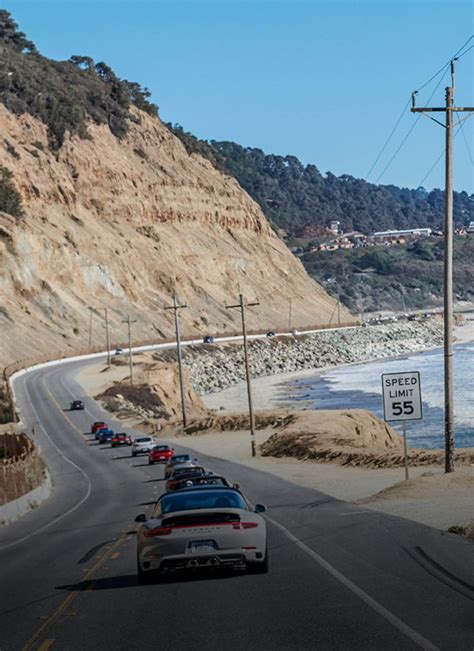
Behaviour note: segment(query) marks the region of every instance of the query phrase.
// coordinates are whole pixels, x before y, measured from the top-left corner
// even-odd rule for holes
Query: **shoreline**
[[[438,350],[443,350],[442,346],[429,346],[421,350],[402,353],[398,355],[378,357],[361,361],[357,361],[298,371],[278,373],[262,377],[252,378],[252,394],[255,410],[281,409],[288,409],[299,410],[307,408],[307,404],[313,400],[302,400],[294,401],[283,400],[281,395],[284,390],[290,390],[290,383],[312,377],[316,378],[332,370],[356,366],[362,366],[373,363],[394,360],[400,360]],[[201,398],[207,408],[230,414],[248,411],[248,403],[245,380],[216,392],[202,395]],[[474,313],[473,318],[467,320],[467,323],[455,328],[456,339],[454,345],[461,345],[474,343]]]

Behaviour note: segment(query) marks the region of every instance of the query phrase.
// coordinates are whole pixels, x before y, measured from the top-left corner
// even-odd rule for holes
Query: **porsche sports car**
[[[212,568],[229,568],[265,574],[268,570],[268,559],[266,522],[259,513],[266,511],[265,506],[257,504],[253,508],[238,490],[215,485],[186,488],[176,492],[163,494],[157,502],[149,520],[143,512],[134,519],[141,524],[137,527],[137,573],[139,582],[144,583],[158,579],[161,574],[187,569]]]
[[[160,463],[164,462],[167,463],[173,455],[174,451],[169,445],[163,445],[155,445],[150,451],[148,456],[149,458],[149,464]]]
[[[190,479],[194,477],[208,476],[213,474],[201,466],[186,466],[176,466],[171,473],[166,479],[165,490],[170,491],[176,490],[177,483],[184,479]]]
[[[186,465],[191,466],[196,465],[197,459],[188,454],[181,454],[172,456],[165,467],[165,478],[169,476],[174,466],[181,465]]]
[[[239,485],[228,481],[225,477],[218,475],[205,475],[199,474],[197,475],[186,475],[178,477],[174,480],[175,482],[172,490],[176,491],[192,486],[196,487],[212,485],[217,485],[222,487],[235,488],[239,488]]]
[[[120,433],[115,433],[112,439],[111,440],[111,447],[113,447],[125,445],[131,446],[132,444],[132,439],[130,435],[125,432],[118,432]]]
[[[106,423],[103,421],[95,421],[91,426],[91,434],[95,434],[99,429],[105,429],[108,427]]]

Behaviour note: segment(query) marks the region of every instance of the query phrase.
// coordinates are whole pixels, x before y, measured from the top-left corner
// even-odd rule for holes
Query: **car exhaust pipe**
[[[218,558],[216,557],[212,557],[208,562],[209,565],[211,566],[215,566],[220,564],[220,562]]]
[[[193,559],[188,562],[188,567],[197,567],[199,564],[197,560],[195,559]]]

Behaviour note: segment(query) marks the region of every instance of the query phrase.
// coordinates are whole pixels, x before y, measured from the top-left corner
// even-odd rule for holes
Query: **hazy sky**
[[[321,172],[347,173],[364,179],[412,93],[431,77],[474,33],[474,3],[454,0],[414,0],[338,1],[218,0],[211,2],[172,0],[6,0],[2,3],[44,55],[61,60],[78,53],[107,62],[118,75],[148,86],[164,120],[178,123],[201,138],[233,141],[271,153],[296,155],[305,163],[315,163]],[[444,148],[444,129],[423,116],[395,159],[379,181],[417,188]],[[474,116],[455,139],[455,189],[474,192],[473,166],[474,148]],[[474,48],[458,62],[456,78],[456,104],[474,106]],[[406,111],[392,140],[368,179],[376,182],[417,117]],[[441,79],[430,105],[443,105],[447,77],[440,76],[419,94],[419,105],[424,105]],[[423,183],[426,188],[442,187],[445,179],[442,159]]]

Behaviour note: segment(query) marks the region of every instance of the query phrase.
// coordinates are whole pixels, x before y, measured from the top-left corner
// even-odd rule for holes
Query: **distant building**
[[[377,232],[371,233],[369,236],[370,239],[377,239],[381,240],[397,238],[415,237],[418,236],[427,237],[431,236],[432,232],[432,228],[414,228],[416,229],[397,230]]]
[[[468,226],[467,228],[467,232],[470,233],[474,233],[474,221],[471,221]]]
[[[340,221],[335,220],[330,222],[330,229],[333,233],[337,235],[339,233],[340,225]]]

